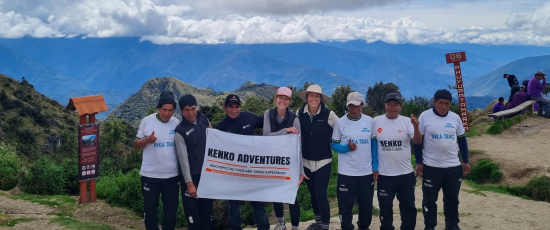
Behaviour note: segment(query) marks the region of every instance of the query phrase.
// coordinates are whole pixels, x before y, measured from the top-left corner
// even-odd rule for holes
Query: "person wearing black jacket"
[[[257,128],[263,128],[264,117],[247,111],[241,111],[241,103],[240,99],[237,95],[231,94],[225,98],[224,110],[226,111],[226,115],[220,122],[216,124],[215,128],[221,131],[242,135],[246,135],[250,136],[254,135],[254,130]],[[258,230],[269,230],[270,226],[266,211],[264,202],[251,201],[251,206],[253,207],[255,220]],[[229,208],[229,226],[231,230],[242,230],[241,226],[240,201],[236,200],[228,200]]]
[[[315,218],[315,222],[310,225],[306,230],[329,229],[330,217],[330,206],[328,201],[327,190],[330,178],[332,158],[331,139],[334,125],[338,122],[338,118],[334,112],[328,109],[325,105],[328,101],[328,96],[322,93],[322,88],[318,85],[312,84],[304,91],[297,94],[305,103],[296,113],[299,119],[302,132],[302,160],[304,167],[304,171],[309,180],[306,180],[311,199],[311,203]]]
[[[507,78],[508,83],[511,89],[511,91],[508,102],[507,104],[511,102],[513,98],[513,95],[519,91],[520,90],[520,86],[518,81],[515,75],[510,75],[505,73],[503,76],[505,78]]]
[[[195,97],[190,94],[182,96],[179,100],[179,105],[182,116],[182,120],[175,130],[175,145],[179,163],[183,175],[184,183],[181,183],[182,201],[185,214],[187,218],[188,226],[188,230],[209,230],[213,229],[212,218],[213,200],[205,198],[198,198],[197,189],[200,183],[201,172],[205,156],[206,140],[206,129],[211,127],[207,118],[201,113],[197,111],[197,102]]]

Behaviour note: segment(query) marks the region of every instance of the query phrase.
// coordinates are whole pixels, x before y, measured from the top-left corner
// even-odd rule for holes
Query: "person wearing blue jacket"
[[[371,117],[361,113],[364,104],[362,95],[357,92],[352,92],[347,97],[346,105],[349,112],[341,118],[335,125],[333,131],[331,147],[338,153],[338,164],[337,195],[341,226],[341,230],[351,230],[355,228],[352,222],[353,217],[352,210],[356,200],[358,204],[358,220],[357,225],[360,230],[368,230],[372,220],[372,207],[374,191],[374,184],[378,178],[378,172],[377,157],[371,149],[375,145],[371,145],[371,132],[373,119]]]

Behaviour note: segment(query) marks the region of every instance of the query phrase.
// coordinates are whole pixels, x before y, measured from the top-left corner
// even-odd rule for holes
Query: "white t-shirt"
[[[461,165],[458,156],[458,151],[457,138],[465,133],[460,117],[455,113],[449,111],[446,117],[437,116],[432,109],[422,112],[419,118],[420,125],[419,127],[421,132],[424,136],[424,144],[423,163],[429,166],[443,168],[455,167]]]
[[[152,144],[147,144],[143,151],[143,157],[140,175],[147,177],[163,179],[178,176],[179,173],[178,168],[178,162],[174,143],[175,129],[179,123],[178,119],[173,117],[166,123],[162,122],[157,118],[157,114],[155,113],[146,117],[141,121],[137,135],[137,138],[142,139],[150,135],[154,130],[155,132],[156,142]]]
[[[407,174],[413,172],[413,168],[411,162],[411,149],[410,142],[414,135],[414,128],[410,121],[411,119],[400,115],[395,119],[388,119],[385,115],[381,115],[373,119],[372,137],[376,137],[377,139],[379,170],[379,175],[390,176],[395,176]]]
[[[346,114],[334,125],[332,139],[342,145],[348,145],[350,138],[351,138],[357,146],[357,150],[344,153],[338,153],[338,173],[343,175],[352,176],[363,176],[372,174],[371,140],[372,117],[362,114],[358,120],[351,120]]]

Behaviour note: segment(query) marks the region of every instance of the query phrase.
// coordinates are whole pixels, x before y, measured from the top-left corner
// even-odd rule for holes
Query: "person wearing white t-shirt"
[[[358,204],[358,220],[357,225],[360,230],[365,230],[369,228],[372,220],[372,206],[374,191],[374,185],[378,176],[378,172],[373,170],[371,151],[371,138],[372,118],[361,113],[364,104],[362,95],[356,91],[348,94],[346,103],[349,113],[342,117],[335,125],[333,131],[331,147],[338,153],[338,177],[337,181],[338,187],[337,193],[338,205],[342,230],[351,230],[355,228],[352,222],[353,217],[352,210],[356,200]]]
[[[443,89],[435,92],[433,100],[434,107],[422,113],[419,118],[420,126],[420,130],[423,135],[424,152],[422,154],[422,145],[415,146],[415,153],[417,164],[417,174],[423,176],[422,186],[423,194],[423,199],[422,201],[425,229],[428,230],[434,229],[437,224],[437,203],[439,191],[443,189],[443,199],[446,230],[460,230],[458,225],[459,221],[459,214],[458,210],[459,200],[459,193],[461,184],[462,176],[468,174],[470,170],[468,158],[468,147],[462,122],[459,116],[455,113],[449,111],[452,95],[448,90]],[[462,167],[458,155],[459,148],[462,159]]]
[[[167,91],[161,93],[157,107],[158,112],[150,115],[146,117],[141,121],[134,145],[135,149],[143,149],[143,158],[140,173],[141,177],[142,191],[144,199],[144,220],[146,229],[159,229],[158,224],[158,212],[159,198],[162,194],[163,210],[163,216],[162,229],[174,229],[177,223],[176,216],[179,198],[179,176],[178,161],[174,144],[175,129],[179,123],[179,119],[172,117],[176,104],[173,93]]]
[[[390,229],[395,229],[393,225],[393,201],[396,196],[399,202],[400,215],[402,222],[400,228],[401,230],[415,229],[416,223],[417,211],[415,205],[415,196],[414,194],[416,181],[413,168],[411,162],[411,139],[416,144],[422,144],[422,137],[419,127],[419,122],[413,114],[410,118],[399,115],[402,108],[402,97],[397,93],[390,93],[385,98],[385,107],[386,113],[374,118],[372,129],[373,156],[378,156],[373,158],[373,170],[379,170],[379,175],[377,185],[378,196],[380,211],[381,230]]]

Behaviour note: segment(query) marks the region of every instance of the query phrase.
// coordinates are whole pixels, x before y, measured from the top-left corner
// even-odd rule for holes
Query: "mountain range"
[[[467,50],[467,61],[462,63],[467,95],[499,97],[508,88],[501,72],[516,73],[517,78],[528,78],[531,72],[547,69],[542,67],[545,63],[527,55],[550,55],[550,48],[526,46],[492,46],[469,44],[431,44],[425,45],[403,44],[390,44],[381,42],[367,43],[360,41],[283,44],[257,44],[253,45],[237,44],[204,45],[184,44],[160,45],[130,37],[116,38],[36,38],[26,37],[18,39],[0,39],[0,72],[17,78],[24,77],[39,91],[63,104],[71,97],[99,94],[103,94],[111,110],[137,91],[144,83],[153,78],[170,76],[199,88],[209,88],[214,91],[231,91],[249,81],[280,86],[294,85],[299,86],[306,82],[314,82],[321,85],[329,96],[339,84],[350,84],[354,90],[365,93],[368,87],[379,81],[396,83],[405,97],[422,96],[431,96],[435,90],[454,85],[453,66],[445,63],[444,54],[462,50]]]

